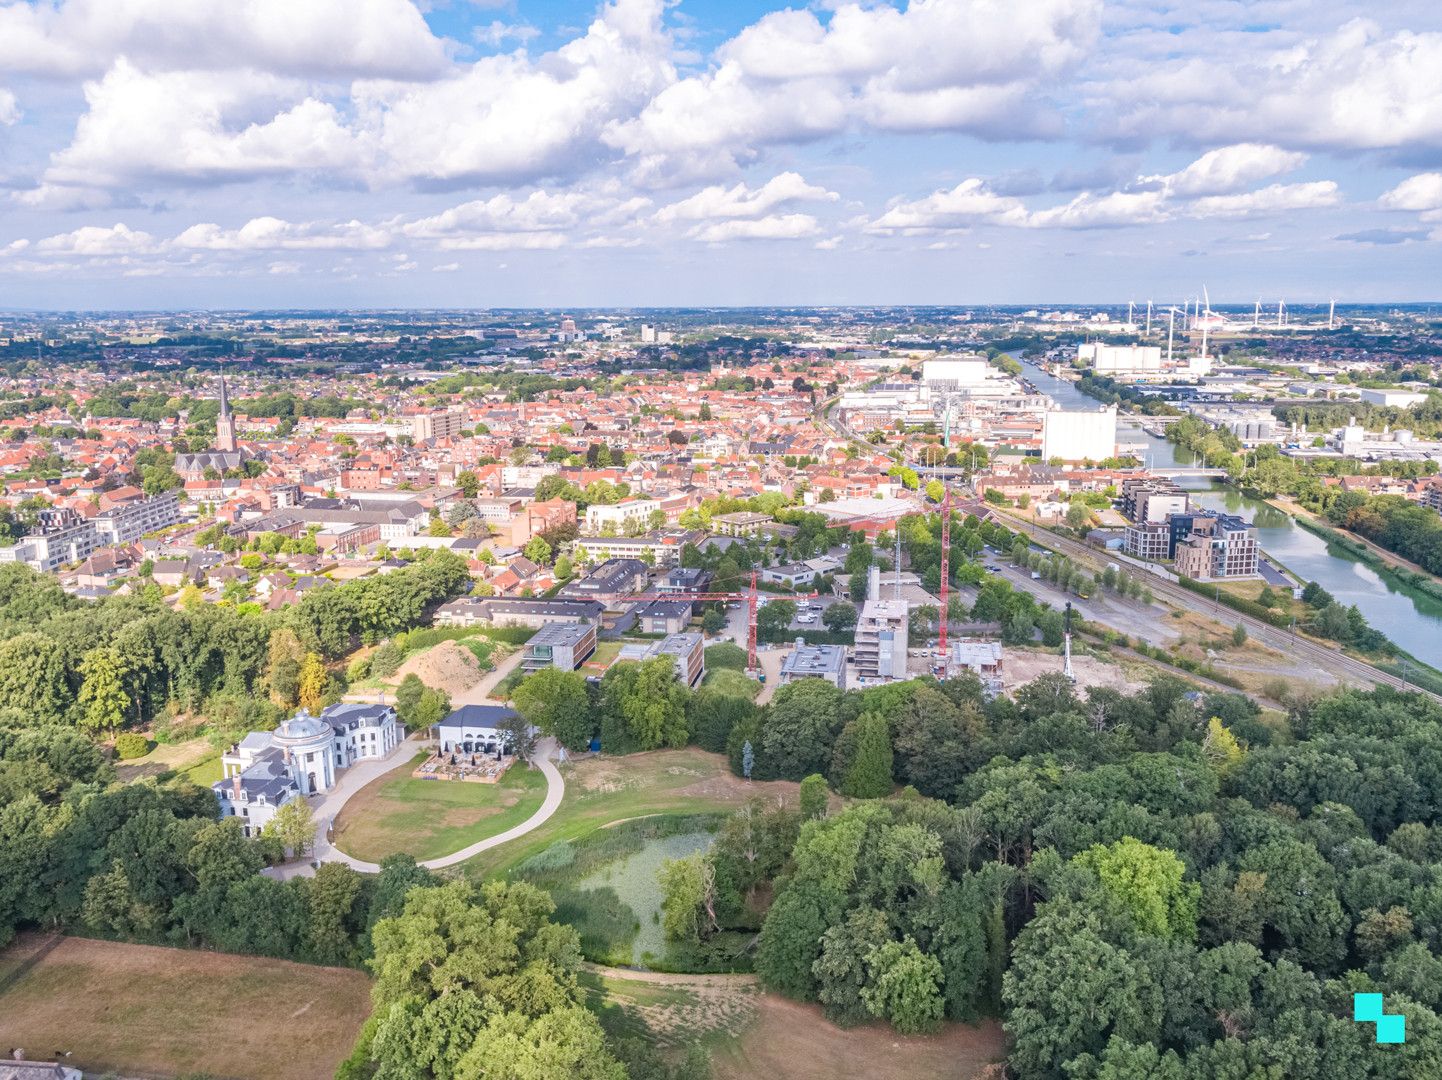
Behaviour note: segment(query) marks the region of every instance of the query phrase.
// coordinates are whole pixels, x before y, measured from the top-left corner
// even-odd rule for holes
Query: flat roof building
[[[847,689],[845,647],[838,645],[810,645],[798,637],[793,648],[782,660],[779,682],[782,686],[803,678],[820,678],[843,690]]]

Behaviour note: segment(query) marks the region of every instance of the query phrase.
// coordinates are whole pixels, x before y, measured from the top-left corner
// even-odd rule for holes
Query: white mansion
[[[316,718],[303,709],[270,732],[252,732],[222,755],[223,779],[211,785],[219,801],[221,815],[242,817],[245,836],[255,836],[289,799],[325,792],[335,785],[339,771],[362,759],[386,757],[405,736],[392,705],[343,703],[328,707]]]

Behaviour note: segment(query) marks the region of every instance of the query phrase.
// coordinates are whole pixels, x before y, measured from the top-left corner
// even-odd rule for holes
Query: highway
[[[1223,617],[1214,602],[1160,576],[1148,574],[1144,579],[1157,597],[1183,608],[1227,622],[1242,624],[1250,637],[1277,651],[1308,662],[1350,681],[1369,686],[1383,685],[1427,694],[1437,700],[1442,698],[1340,651],[1229,608]],[[1058,552],[1094,565],[1102,560],[1102,553],[1084,543],[1037,528],[1027,521],[1000,509],[999,513],[1015,527],[1027,532],[1040,544]]]

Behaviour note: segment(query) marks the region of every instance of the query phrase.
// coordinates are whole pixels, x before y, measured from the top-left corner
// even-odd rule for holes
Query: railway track
[[[1335,649],[1318,643],[1254,617],[1228,608],[1226,618],[1242,624],[1250,637],[1293,658],[1316,664],[1321,669],[1368,686],[1386,685],[1395,689],[1421,693],[1441,702],[1442,697]],[[1205,598],[1159,576],[1149,575],[1146,580],[1154,595],[1199,614],[1220,618],[1219,607]],[[999,513],[1015,526],[1023,529],[1040,543],[1070,557],[1093,563],[1101,557],[1097,550],[1078,541],[1049,532],[1042,535],[1029,523],[1001,509]]]

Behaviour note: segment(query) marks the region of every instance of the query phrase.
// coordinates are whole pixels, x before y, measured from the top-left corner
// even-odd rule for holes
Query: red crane
[[[757,572],[754,568],[750,574],[750,588],[745,592],[687,592],[683,591],[633,594],[624,598],[626,602],[639,601],[658,601],[681,600],[696,602],[741,600],[747,604],[748,620],[747,636],[748,672],[754,673],[758,670],[757,647],[757,625],[758,599]],[[818,593],[814,592],[791,594],[784,599],[806,599],[818,597]]]
[[[942,504],[942,515],[940,581],[939,657],[944,678],[947,670],[948,660],[947,650],[948,642],[949,564],[950,530],[950,488],[945,486]]]

